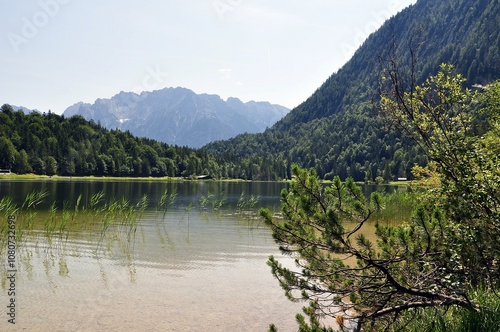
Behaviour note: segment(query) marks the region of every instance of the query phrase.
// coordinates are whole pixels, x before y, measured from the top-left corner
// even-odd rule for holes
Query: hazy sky
[[[0,104],[7,103],[61,113],[69,106],[80,101],[93,103],[97,98],[109,98],[121,91],[140,92],[180,86],[188,88],[198,93],[218,94],[223,98],[236,97],[242,100],[268,101],[293,108],[309,97],[330,75],[344,64],[368,35],[379,27],[385,20],[416,0],[175,0],[37,0],[0,0]]]

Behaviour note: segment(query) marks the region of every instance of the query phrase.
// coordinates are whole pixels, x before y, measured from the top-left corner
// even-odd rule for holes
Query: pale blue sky
[[[61,113],[67,107],[79,101],[93,102],[98,98],[108,98],[122,91],[147,91],[180,86],[191,89],[197,93],[219,94],[222,98],[235,97],[244,100],[268,101],[293,108],[309,97],[330,75],[344,64],[368,35],[381,25],[384,20],[417,0],[285,0],[148,0],[142,1],[120,0],[28,0],[22,1],[0,0],[0,104],[7,103]]]

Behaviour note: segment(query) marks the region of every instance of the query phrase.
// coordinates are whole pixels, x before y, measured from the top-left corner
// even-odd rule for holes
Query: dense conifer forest
[[[0,113],[0,166],[19,174],[32,173],[49,175],[80,176],[90,175],[103,176],[173,176],[188,176],[196,174],[208,174],[213,169],[214,159],[204,152],[182,147],[172,146],[145,138],[137,138],[126,132],[105,129],[98,124],[84,120],[80,115],[67,118],[53,113],[43,114],[33,112],[26,114],[21,111],[15,111],[10,105],[4,104]]]
[[[21,110],[15,110],[7,103],[1,107],[0,118],[0,168],[8,169],[17,174],[35,173],[41,175],[84,176],[150,177],[175,177],[194,178],[200,175],[209,175],[216,178],[257,179],[275,179],[287,177],[287,171],[290,167],[282,157],[267,158],[256,156],[251,159],[234,157],[228,154],[216,158],[203,150],[169,145],[151,139],[135,137],[128,132],[104,129],[101,125],[77,115],[67,118],[50,112],[42,114],[35,112],[26,114]]]

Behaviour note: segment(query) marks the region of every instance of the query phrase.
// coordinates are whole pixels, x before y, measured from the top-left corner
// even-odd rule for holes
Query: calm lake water
[[[274,207],[279,212],[279,193],[286,183],[151,182],[12,182],[0,181],[0,198],[8,195],[20,203],[32,190],[46,190],[48,195],[38,212],[38,218],[49,218],[46,211],[55,200],[60,210],[66,200],[74,206],[79,194],[85,202],[96,192],[103,191],[107,199],[124,197],[136,203],[144,194],[148,195],[149,207],[140,220],[131,241],[119,228],[108,230],[105,241],[100,241],[98,229],[71,232],[64,238],[45,236],[43,229],[37,230],[37,226],[17,244],[16,261],[17,270],[15,283],[16,325],[9,324],[5,312],[0,321],[0,330],[19,331],[266,331],[270,323],[275,323],[281,331],[297,330],[294,315],[301,311],[302,303],[293,303],[286,299],[282,290],[266,264],[269,255],[276,255],[287,266],[293,266],[291,258],[281,256],[269,230],[256,215],[258,206]],[[165,215],[156,212],[156,205],[165,190],[179,194]],[[238,199],[242,191],[247,199],[252,195],[260,197],[258,204],[250,211],[244,212],[236,209]],[[214,211],[210,205],[200,206],[200,198],[211,195],[215,199],[224,197],[224,206]],[[3,277],[0,304],[4,309],[9,303],[9,282]],[[5,277],[7,260],[4,256],[3,273]]]
[[[282,290],[266,264],[269,255],[273,255],[289,268],[294,266],[292,258],[281,255],[268,227],[257,216],[258,207],[264,206],[278,212],[280,208],[279,193],[288,184],[283,182],[156,182],[0,181],[0,197],[9,196],[20,205],[32,191],[47,191],[47,196],[35,211],[39,221],[17,244],[15,289],[16,325],[9,324],[6,311],[0,320],[0,331],[263,331],[273,322],[281,331],[296,331],[295,313],[300,312],[304,303],[293,303],[286,299]],[[134,235],[129,238],[126,227],[115,224],[101,237],[101,226],[72,230],[61,236],[47,236],[42,225],[49,219],[49,209],[54,201],[59,212],[66,203],[73,207],[81,194],[82,207],[88,203],[92,195],[102,191],[106,200],[126,198],[134,204],[147,194],[148,207],[138,222]],[[2,291],[0,297],[0,305],[6,308],[10,300],[7,276],[8,257],[4,254],[2,266]],[[165,191],[178,194],[165,214],[157,211],[156,206]],[[242,192],[247,202],[252,196],[260,198],[254,207],[238,208],[238,200]],[[220,208],[213,208],[218,202],[224,202]],[[374,188],[364,188],[367,193]]]

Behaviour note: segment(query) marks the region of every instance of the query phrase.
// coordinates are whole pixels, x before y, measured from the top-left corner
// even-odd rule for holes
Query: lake
[[[0,304],[6,308],[13,297],[15,301],[15,325],[8,323],[9,316],[5,313],[0,323],[0,330],[19,331],[266,331],[272,322],[282,331],[296,330],[295,314],[300,312],[304,303],[293,303],[287,299],[266,263],[269,255],[274,255],[286,266],[294,268],[293,258],[281,255],[269,229],[257,215],[259,207],[265,206],[276,212],[280,211],[279,192],[287,186],[287,182],[241,182],[191,181],[179,182],[144,181],[0,181],[0,199],[7,196],[20,205],[32,191],[46,192],[47,196],[32,212],[34,222],[17,220],[29,229],[16,244],[14,296],[9,296],[8,242],[3,242],[2,287]],[[91,202],[93,194],[103,192],[106,201],[128,199],[128,207],[134,207],[146,194],[148,206],[133,224],[121,221],[120,217],[103,230],[103,224],[90,214],[80,214],[84,220],[77,220],[78,227],[69,226],[58,235],[57,228],[49,234],[51,209],[69,219],[76,203],[80,199],[79,212]],[[170,206],[158,212],[157,205],[165,192],[176,195]],[[365,187],[366,195],[376,187]]]
[[[297,330],[294,315],[301,310],[303,303],[293,303],[286,299],[282,290],[266,264],[269,255],[275,255],[287,266],[293,267],[292,258],[282,256],[271,236],[271,232],[256,215],[259,206],[267,206],[279,211],[279,192],[288,184],[263,182],[244,183],[222,182],[164,182],[34,181],[0,181],[0,197],[9,196],[19,203],[33,190],[46,191],[48,195],[38,207],[36,218],[49,220],[48,211],[53,201],[60,212],[66,200],[73,206],[81,193],[82,207],[90,200],[93,194],[102,191],[107,199],[125,197],[135,204],[144,195],[148,195],[148,207],[139,220],[133,236],[129,238],[121,225],[111,225],[104,239],[100,238],[99,228],[90,227],[67,232],[65,236],[46,236],[40,222],[17,243],[16,253],[15,298],[15,325],[9,324],[7,313],[0,321],[0,330],[19,331],[208,331],[266,331],[270,323],[275,323],[281,331]],[[166,213],[156,211],[156,205],[164,191],[178,194]],[[3,277],[0,303],[5,309],[9,302],[9,281]],[[246,201],[253,197],[259,197],[258,203],[251,207],[238,207],[238,200],[242,192]],[[7,255],[4,255],[3,272],[7,276]]]

